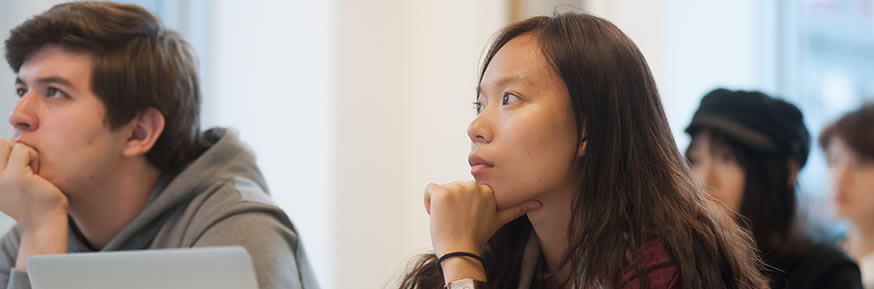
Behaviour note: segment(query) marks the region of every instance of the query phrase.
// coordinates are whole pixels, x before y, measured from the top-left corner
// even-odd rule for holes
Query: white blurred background
[[[167,25],[183,33],[199,54],[204,95],[204,126],[234,126],[255,151],[273,194],[298,227],[322,288],[382,288],[397,280],[410,258],[429,249],[428,222],[420,200],[426,183],[470,179],[466,162],[469,145],[465,128],[474,115],[472,105],[479,61],[491,36],[502,26],[527,16],[551,14],[555,9],[581,8],[613,21],[639,45],[655,74],[673,130],[681,149],[689,142],[683,131],[702,95],[719,85],[735,89],[757,89],[778,95],[799,104],[814,135],[828,122],[874,95],[874,0],[563,0],[457,0],[435,1],[384,0],[285,0],[212,1],[204,0],[132,0],[160,16]],[[824,160],[816,147],[802,177],[802,189],[813,220],[828,218],[821,201],[825,195]],[[0,38],[6,40],[10,28],[60,2],[47,0],[0,1]],[[3,66],[0,71],[0,111],[9,113],[15,103],[12,70]],[[12,226],[12,220],[0,215],[0,230]],[[0,135],[8,135],[9,125],[0,126]]]

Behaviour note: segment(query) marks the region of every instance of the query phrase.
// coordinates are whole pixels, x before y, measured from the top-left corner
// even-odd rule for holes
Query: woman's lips
[[[489,163],[480,157],[476,155],[469,155],[469,163],[471,167],[471,174],[475,176],[483,173],[490,168],[492,168],[495,166],[493,164]]]
[[[471,175],[477,176],[478,175],[482,174],[488,169],[492,167],[492,166],[487,165],[483,164],[478,164],[480,165],[475,165],[471,167]]]
[[[846,205],[848,202],[848,200],[846,192],[840,191],[836,194],[835,193],[834,200],[835,202],[840,205]]]

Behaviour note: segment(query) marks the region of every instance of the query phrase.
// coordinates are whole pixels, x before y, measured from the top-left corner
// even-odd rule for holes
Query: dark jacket
[[[784,259],[780,264],[773,264],[771,275],[771,289],[862,289],[860,270],[855,262],[842,252],[830,246],[820,244],[813,246],[802,255]]]

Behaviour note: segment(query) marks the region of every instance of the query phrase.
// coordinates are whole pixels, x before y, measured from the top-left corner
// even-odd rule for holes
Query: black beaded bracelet
[[[439,267],[442,263],[442,262],[449,258],[453,257],[457,257],[461,256],[474,258],[482,264],[484,264],[484,261],[482,257],[478,255],[471,253],[458,251],[460,252],[452,252],[445,254],[439,258],[437,263]]]

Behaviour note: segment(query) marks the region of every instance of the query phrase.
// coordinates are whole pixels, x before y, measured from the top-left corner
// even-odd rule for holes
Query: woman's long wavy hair
[[[629,266],[641,274],[642,269],[634,257],[644,243],[655,238],[661,241],[680,270],[680,288],[767,288],[767,281],[759,274],[760,262],[748,233],[742,229],[713,202],[706,199],[706,192],[691,178],[688,166],[673,140],[654,80],[643,56],[634,43],[611,22],[585,13],[566,13],[548,17],[534,17],[507,27],[496,37],[484,59],[480,79],[494,56],[509,41],[523,34],[535,35],[543,53],[567,87],[578,131],[577,144],[587,143],[586,155],[578,160],[578,176],[582,181],[574,200],[568,229],[569,247],[562,262],[570,268],[570,279],[558,281],[573,288],[617,288],[623,269]],[[503,226],[488,242],[483,251],[489,288],[518,288],[523,249],[533,227],[526,216]],[[417,258],[400,283],[400,289],[436,289],[444,286],[442,273],[432,253]],[[641,278],[641,288],[649,288],[645,278]]]

